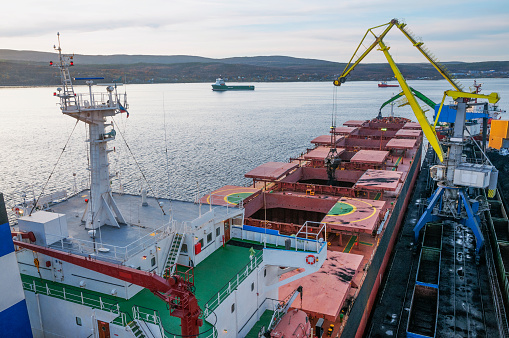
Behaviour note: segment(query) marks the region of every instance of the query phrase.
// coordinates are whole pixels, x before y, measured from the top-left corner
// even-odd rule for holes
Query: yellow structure
[[[346,77],[377,45],[384,54],[394,74],[426,137],[442,163],[444,159],[444,153],[435,131],[436,124],[443,104],[443,100],[434,125],[429,123],[422,108],[421,108],[393,59],[389,53],[389,47],[382,41],[392,27],[397,27],[426,58],[433,66],[452,86],[455,89],[444,92],[444,100],[446,95],[456,100],[463,98],[467,98],[471,99],[476,98],[488,99],[490,103],[495,103],[500,99],[497,93],[492,93],[489,95],[484,95],[464,92],[461,86],[442,64],[440,64],[424,46],[423,42],[418,40],[408,29],[405,23],[400,22],[395,18],[388,23],[368,29],[348,63],[340,76],[333,82],[335,86],[339,86],[346,81]],[[376,39],[366,48],[365,40],[370,34]],[[380,34],[376,34],[373,30],[385,28]],[[365,48],[364,52],[359,51],[361,48]]]
[[[497,149],[500,149],[502,146],[503,139],[509,139],[509,120],[491,120],[491,126],[489,138],[489,147]]]

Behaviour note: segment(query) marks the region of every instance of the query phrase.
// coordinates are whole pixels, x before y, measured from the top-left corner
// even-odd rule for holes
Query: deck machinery
[[[496,168],[490,163],[486,156],[482,164],[470,163],[463,157],[463,150],[466,140],[464,132],[467,106],[474,104],[477,99],[486,99],[491,103],[496,103],[500,99],[497,93],[486,95],[475,93],[464,92],[462,88],[441,64],[433,58],[420,41],[406,28],[406,24],[394,19],[388,23],[368,29],[357,49],[342,73],[333,83],[336,87],[346,82],[346,78],[355,67],[377,46],[384,54],[427,139],[435,151],[438,158],[442,164],[434,167],[432,174],[433,179],[437,181],[438,187],[430,199],[428,206],[416,225],[414,231],[416,244],[418,240],[420,231],[426,223],[442,218],[451,218],[471,228],[476,238],[476,251],[477,257],[484,243],[484,239],[479,226],[479,214],[482,210],[482,203],[469,197],[466,189],[475,188],[490,188],[490,194],[494,194],[498,175]],[[429,123],[423,110],[417,102],[412,89],[408,85],[389,52],[389,49],[382,40],[395,25],[454,88],[445,92],[441,105],[433,125]],[[452,133],[446,142],[439,142],[435,129],[446,96],[451,97],[456,103],[456,116]],[[355,61],[353,61],[366,39],[371,34],[375,39]],[[384,29],[381,34],[375,34],[374,29]],[[446,147],[447,153],[443,152]]]

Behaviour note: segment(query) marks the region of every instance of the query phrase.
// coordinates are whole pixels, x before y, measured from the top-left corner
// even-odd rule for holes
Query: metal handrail
[[[220,291],[209,299],[206,304],[203,317],[206,318],[240,285],[247,277],[250,273],[260,265],[263,260],[263,251],[259,251],[259,252],[255,254],[249,263],[239,271],[235,277],[234,277],[220,289]]]
[[[56,235],[51,235],[59,239],[60,246],[56,242],[50,246],[54,248],[58,247],[63,250],[68,250],[73,252],[86,253],[93,253],[99,257],[103,257],[107,259],[119,260],[124,262],[149,246],[154,244],[158,241],[170,235],[168,223],[141,237],[127,245],[122,247],[113,245],[95,242],[81,239],[65,237]],[[108,253],[102,253],[98,250],[101,248],[106,248],[110,250]],[[74,247],[76,244],[77,248]]]

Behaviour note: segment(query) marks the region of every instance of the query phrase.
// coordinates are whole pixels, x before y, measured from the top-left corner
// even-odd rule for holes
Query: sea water
[[[291,157],[296,157],[310,147],[312,138],[328,134],[333,119],[338,127],[348,120],[364,120],[373,118],[378,114],[381,104],[399,92],[401,88],[378,88],[375,81],[347,82],[340,87],[334,87],[331,82],[293,83],[254,83],[255,91],[213,92],[209,83],[181,84],[148,84],[119,87],[121,93],[127,92],[130,118],[121,113],[115,117],[116,140],[107,145],[115,151],[110,153],[110,172],[116,176],[111,180],[112,190],[138,194],[142,188],[148,189],[150,195],[190,201],[224,185],[249,185],[252,181],[243,177],[246,172],[268,161],[286,162]],[[85,124],[61,113],[52,87],[0,88],[0,192],[4,193],[8,207],[23,200],[38,197],[44,187],[44,194],[66,189],[71,194],[87,186],[89,174]],[[437,103],[441,101],[443,92],[452,88],[445,80],[437,81],[421,80],[407,83]],[[482,83],[482,93],[498,92],[503,99],[498,103],[503,110],[509,108],[509,79],[479,79],[477,83]],[[402,107],[393,106],[395,115],[415,119],[409,105]],[[473,84],[473,80],[460,80],[466,89]],[[88,92],[87,87],[77,85],[76,92]],[[382,111],[383,116],[390,114],[391,106],[386,106]],[[105,87],[96,86],[94,92],[105,91]],[[433,113],[430,109],[426,114],[430,121]]]

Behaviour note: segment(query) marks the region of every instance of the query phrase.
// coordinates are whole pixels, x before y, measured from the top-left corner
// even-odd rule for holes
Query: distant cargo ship
[[[221,77],[216,79],[216,83],[212,85],[212,90],[215,91],[237,90],[253,90],[256,88],[252,85],[236,85],[234,86],[226,85],[225,81]]]
[[[395,84],[387,84],[387,81],[382,81],[378,83],[378,87],[399,87],[399,85]]]

